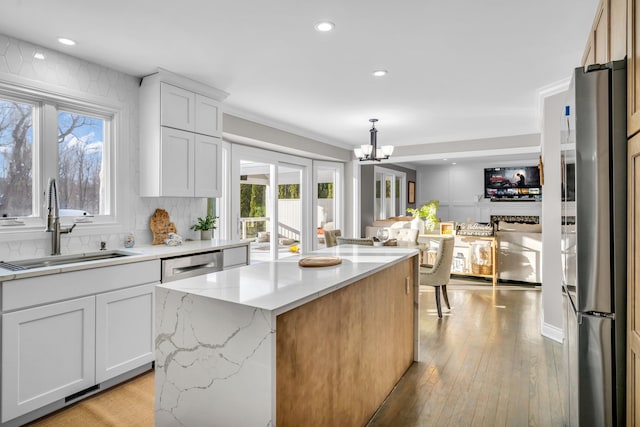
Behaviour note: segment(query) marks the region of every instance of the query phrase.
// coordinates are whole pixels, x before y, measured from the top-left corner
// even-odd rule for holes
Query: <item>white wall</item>
[[[465,163],[441,165],[429,165],[417,167],[417,188],[416,203],[418,207],[432,198],[440,201],[437,215],[441,220],[446,221],[466,222],[470,220],[474,222],[488,222],[491,215],[541,215],[541,202],[492,202],[483,197],[484,189],[484,167],[514,166],[532,166],[537,165],[537,161],[532,161],[531,156],[520,159],[494,162],[488,159],[474,163]]]
[[[149,219],[157,207],[167,210],[179,233],[185,237],[197,238],[196,233],[188,229],[195,221],[195,217],[206,215],[206,199],[178,198],[142,198],[137,196],[139,184],[138,101],[139,79],[59,52],[33,45],[27,42],[0,35],[0,81],[94,101],[122,105],[122,121],[120,125],[118,148],[127,152],[129,180],[117,190],[126,192],[125,204],[121,208],[125,225],[119,229],[106,234],[98,229],[93,231],[82,224],[78,225],[72,234],[62,235],[61,242],[63,253],[98,250],[100,241],[107,241],[107,248],[122,248],[125,236],[129,230],[134,231],[137,243],[150,243],[152,235],[149,229]],[[22,233],[18,230],[8,234],[0,234],[0,258],[5,260],[48,255],[50,250],[50,233],[43,232]],[[33,59],[33,54],[37,49],[46,55],[44,60]]]
[[[543,232],[542,241],[542,267],[543,277],[542,300],[543,307],[541,319],[541,330],[543,335],[560,342],[563,338],[563,330],[561,281],[562,269],[560,260],[561,252],[561,207],[560,130],[561,116],[565,103],[566,91],[545,97],[543,107],[543,151],[544,173],[545,178],[542,228]]]

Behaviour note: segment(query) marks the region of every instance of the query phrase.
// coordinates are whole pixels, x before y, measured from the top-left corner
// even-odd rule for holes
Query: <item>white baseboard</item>
[[[564,339],[564,334],[563,329],[546,323],[541,321],[541,333],[543,336],[553,340],[562,344]]]

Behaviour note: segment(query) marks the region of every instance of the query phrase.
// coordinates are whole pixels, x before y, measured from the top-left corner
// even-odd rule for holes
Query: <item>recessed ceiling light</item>
[[[44,53],[40,52],[41,51],[36,51],[33,56],[36,59],[40,60],[44,60],[45,58],[45,57]]]
[[[388,74],[388,71],[386,70],[377,70],[372,73],[374,77],[380,77],[384,76]]]
[[[441,159],[444,161],[445,161],[449,160],[446,158]]]
[[[315,28],[317,31],[324,32],[328,32],[334,29],[335,27],[334,23],[333,23],[329,21],[322,21],[315,24]]]
[[[75,41],[67,38],[61,38],[63,37],[59,38],[58,39],[59,43],[66,45],[71,46],[75,45],[77,43]]]
[[[452,165],[456,165],[457,163],[456,162],[452,162]]]

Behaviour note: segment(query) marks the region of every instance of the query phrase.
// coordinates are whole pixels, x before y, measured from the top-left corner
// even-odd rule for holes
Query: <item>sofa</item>
[[[370,225],[365,227],[365,238],[376,237],[379,229],[386,228],[389,232],[389,239],[393,239],[396,240],[398,245],[402,245],[415,244],[417,241],[418,233],[418,229],[411,229],[412,216],[403,216],[399,217],[393,217],[386,219],[376,220]]]
[[[497,248],[496,252],[498,279],[504,281],[513,281],[540,284],[542,280],[541,262],[542,256],[542,233],[541,224],[537,223],[537,217],[525,217],[530,221],[524,222],[518,222],[522,217],[510,217],[506,219],[498,219],[494,222],[496,229]]]

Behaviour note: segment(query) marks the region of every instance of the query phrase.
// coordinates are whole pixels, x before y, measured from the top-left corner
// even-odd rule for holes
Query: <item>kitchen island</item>
[[[364,425],[413,361],[417,360],[418,254],[417,249],[355,246],[337,246],[311,255],[333,255],[342,258],[342,264],[329,267],[305,268],[298,266],[298,258],[267,262],[163,284],[156,288],[156,426],[193,425],[285,426],[290,425]]]

